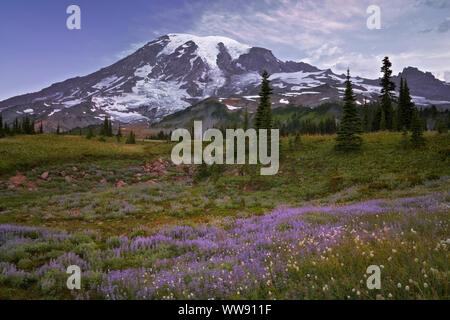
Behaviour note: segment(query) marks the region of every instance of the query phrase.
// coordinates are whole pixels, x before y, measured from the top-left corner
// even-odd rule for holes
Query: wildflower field
[[[165,143],[140,142],[130,155],[102,154],[83,161],[77,157],[40,164],[32,163],[21,172],[5,172],[0,184],[0,299],[449,299],[449,257],[450,169],[448,159],[440,157],[440,149],[448,147],[448,136],[429,135],[427,150],[413,151],[399,148],[400,134],[364,134],[365,151],[352,157],[332,153],[333,137],[303,137],[301,149],[284,151],[279,175],[269,178],[235,172],[233,168],[213,169],[203,180],[196,177],[196,167],[175,167],[165,160],[169,149]],[[82,290],[67,290],[68,265],[78,265],[82,271]],[[381,268],[381,289],[369,290],[366,284],[370,264]],[[114,146],[114,142],[93,142],[101,148]]]

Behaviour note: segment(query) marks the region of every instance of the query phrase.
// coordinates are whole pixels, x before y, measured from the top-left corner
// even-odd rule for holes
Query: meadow
[[[426,147],[416,150],[406,148],[402,134],[381,132],[363,135],[364,145],[359,153],[346,154],[334,152],[334,136],[302,136],[301,142],[294,145],[283,139],[281,166],[277,176],[260,176],[257,166],[213,166],[205,169],[193,165],[175,166],[169,160],[172,144],[163,141],[140,141],[135,145],[118,144],[113,138],[102,141],[74,136],[18,136],[0,140],[0,299],[290,299],[448,299],[448,263],[450,194],[449,135],[426,133]],[[83,271],[82,290],[68,291],[66,268],[72,264],[79,265]],[[365,283],[369,264],[382,266],[382,290],[368,290]]]

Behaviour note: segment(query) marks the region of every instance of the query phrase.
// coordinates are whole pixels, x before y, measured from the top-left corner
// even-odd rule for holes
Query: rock
[[[46,172],[42,173],[40,177],[45,180],[49,177],[49,172]]]
[[[124,187],[129,185],[125,182],[121,180],[119,181],[114,185],[118,188]]]
[[[65,181],[69,183],[71,183],[72,179],[70,176],[65,176]]]
[[[105,184],[103,183],[107,183],[107,179],[106,178],[102,178],[100,181],[100,183]]]
[[[77,172],[78,170],[78,168],[76,167],[72,167],[72,171]]]
[[[230,198],[232,197],[226,196],[225,195],[224,200],[228,201],[232,199]]]

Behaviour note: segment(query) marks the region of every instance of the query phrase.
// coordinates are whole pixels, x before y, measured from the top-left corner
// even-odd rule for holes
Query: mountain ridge
[[[216,36],[202,37],[185,34],[169,34],[149,42],[132,54],[109,66],[85,76],[71,78],[54,84],[38,92],[21,95],[0,101],[0,109],[6,121],[13,121],[15,117],[28,115],[37,121],[43,121],[47,127],[54,128],[59,124],[62,128],[67,129],[95,124],[103,120],[107,116],[122,123],[156,123],[168,115],[214,96],[221,102],[225,101],[229,109],[233,110],[256,104],[261,71],[265,69],[272,74],[271,78],[274,94],[272,101],[275,107],[290,104],[301,104],[314,107],[324,102],[339,100],[343,94],[345,76],[336,74],[330,69],[322,70],[305,62],[283,61],[275,57],[270,50],[258,47],[251,47],[229,38]],[[398,84],[400,75],[407,78],[414,101],[421,105],[437,104],[445,109],[450,105],[450,89],[447,84],[437,79],[430,73],[423,72],[413,67],[408,67],[392,79]],[[368,79],[356,77],[352,79],[359,104],[365,99],[371,101],[377,98],[380,88],[378,79]]]

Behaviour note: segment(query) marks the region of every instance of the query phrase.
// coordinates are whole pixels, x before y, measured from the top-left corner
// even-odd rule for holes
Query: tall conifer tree
[[[259,94],[260,98],[260,102],[257,108],[255,119],[255,125],[256,129],[268,129],[272,128],[272,116],[270,96],[272,93],[272,89],[270,86],[269,74],[265,69],[262,75],[262,81],[261,90]]]
[[[407,82],[406,78],[404,81],[404,109],[404,117],[405,125],[407,129],[410,129],[412,122],[413,113],[415,108],[414,104],[410,95],[410,91]]]
[[[405,93],[403,81],[403,78],[400,79],[399,97],[398,101],[397,120],[397,128],[400,132],[404,129],[402,128],[407,128],[406,120],[405,101],[404,93]]]
[[[383,75],[380,83],[382,88],[381,91],[381,103],[384,114],[386,129],[391,130],[393,127],[393,117],[392,98],[392,94],[391,92],[395,90],[395,84],[391,81],[392,71],[390,68],[392,67],[392,63],[390,62],[388,57],[383,58],[383,65],[381,69]]]
[[[362,132],[361,127],[361,120],[359,116],[355,101],[356,99],[352,88],[352,84],[350,80],[350,72],[349,69],[347,73],[346,88],[344,98],[343,114],[338,133],[336,140],[336,146],[337,150],[348,151],[357,150],[361,147],[362,141],[361,137],[357,135]]]
[[[424,145],[425,141],[423,137],[423,124],[421,118],[417,109],[414,109],[412,114],[411,129],[412,133],[411,138],[411,143],[414,148],[418,148]]]

